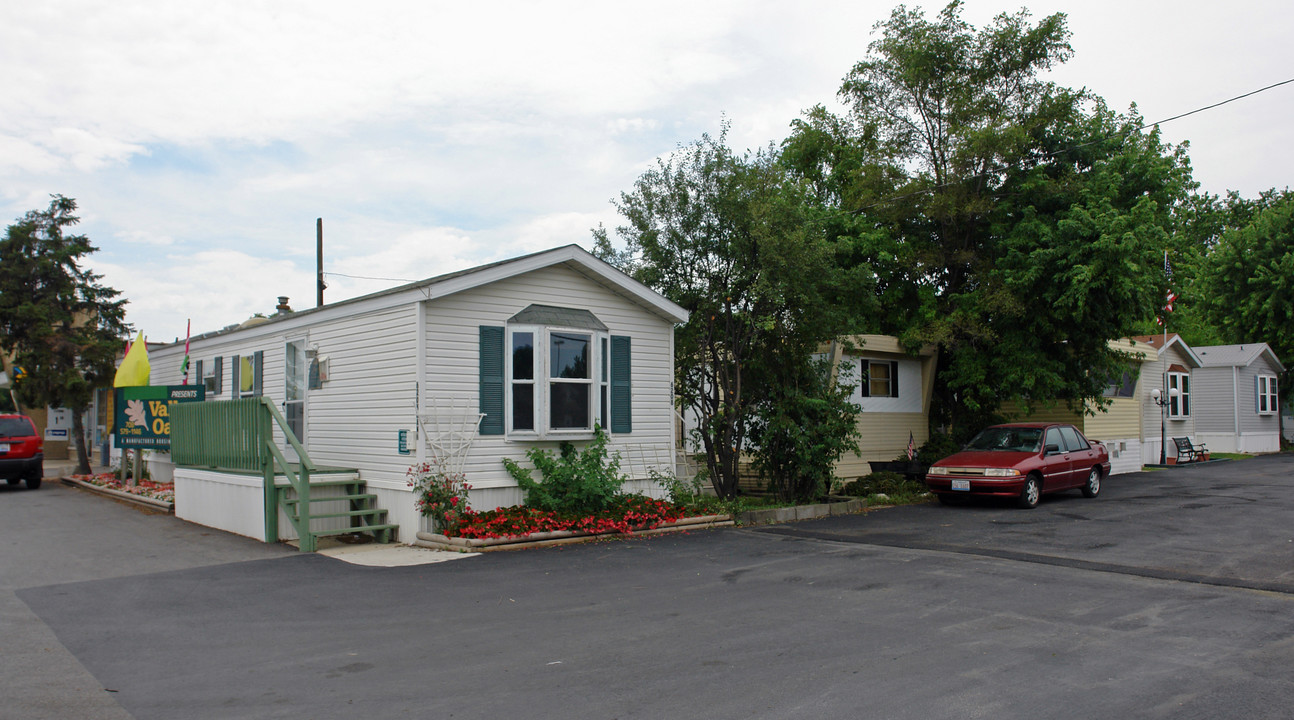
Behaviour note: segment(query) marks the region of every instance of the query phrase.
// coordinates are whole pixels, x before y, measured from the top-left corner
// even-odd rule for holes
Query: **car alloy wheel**
[[[1082,493],[1085,498],[1094,498],[1099,494],[1101,485],[1101,472],[1096,468],[1091,468],[1087,481],[1082,488]]]
[[[1018,501],[1019,506],[1026,509],[1031,509],[1037,506],[1041,495],[1041,489],[1040,482],[1037,476],[1030,475],[1026,480]]]

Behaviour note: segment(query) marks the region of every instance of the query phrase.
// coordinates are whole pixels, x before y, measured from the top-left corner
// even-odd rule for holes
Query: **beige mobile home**
[[[1106,388],[1104,395],[1109,402],[1104,409],[1098,409],[1090,402],[1083,413],[1073,412],[1062,404],[1048,408],[1036,407],[1032,413],[1025,413],[1012,406],[1005,406],[1002,411],[1011,419],[1016,420],[1068,422],[1074,424],[1090,440],[1102,442],[1109,454],[1112,474],[1139,472],[1143,464],[1144,424],[1143,415],[1145,411],[1143,399],[1159,378],[1148,378],[1146,372],[1146,363],[1159,354],[1152,345],[1137,340],[1123,339],[1109,342],[1110,348],[1128,355],[1133,366]]]
[[[860,453],[844,456],[836,465],[836,476],[842,478],[854,478],[870,473],[869,461],[892,461],[904,453],[910,442],[918,448],[929,439],[929,414],[937,361],[936,349],[932,346],[923,347],[915,355],[906,352],[895,337],[883,335],[856,335],[841,343],[832,343],[831,350],[834,364],[857,386],[851,399],[861,407],[857,422],[860,433]]]

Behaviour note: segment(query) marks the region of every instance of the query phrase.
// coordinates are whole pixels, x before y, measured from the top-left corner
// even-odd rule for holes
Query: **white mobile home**
[[[1280,424],[1277,380],[1285,368],[1266,343],[1247,343],[1235,345],[1206,346],[1194,348],[1203,365],[1195,371],[1196,423],[1197,441],[1206,444],[1210,451],[1247,453],[1278,452],[1280,448]]]
[[[423,525],[405,475],[411,464],[452,452],[473,489],[469,501],[478,510],[519,503],[524,497],[500,461],[506,457],[524,463],[530,447],[556,448],[560,441],[588,441],[596,423],[608,429],[612,451],[621,451],[624,469],[647,491],[647,470],[674,468],[672,383],[674,324],[686,322],[686,311],[575,245],[571,245],[418,282],[368,296],[250,321],[237,327],[192,338],[190,359],[212,402],[256,395],[272,397],[315,464],[356,470],[407,541]],[[180,384],[183,342],[151,350],[152,385]],[[177,481],[189,470],[176,468]]]
[[[1193,377],[1202,364],[1198,355],[1175,332],[1163,335],[1140,336],[1132,339],[1150,346],[1154,351],[1142,365],[1139,395],[1142,409],[1142,462],[1146,464],[1160,463],[1161,437],[1166,445],[1165,459],[1176,459],[1177,453],[1172,438],[1188,437],[1198,442],[1196,422],[1202,412],[1208,412],[1198,404]],[[1164,406],[1156,405],[1152,393],[1155,389],[1159,390]]]

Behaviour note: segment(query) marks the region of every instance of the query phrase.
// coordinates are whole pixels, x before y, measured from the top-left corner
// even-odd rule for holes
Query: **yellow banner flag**
[[[151,370],[145,341],[141,330],[135,342],[128,350],[122,363],[118,368],[114,380],[114,387],[148,386],[150,378]]]

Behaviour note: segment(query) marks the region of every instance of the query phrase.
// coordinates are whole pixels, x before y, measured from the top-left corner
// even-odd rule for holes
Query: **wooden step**
[[[324,513],[310,513],[310,519],[335,518],[346,517],[381,516],[385,516],[387,512],[385,509],[368,509],[364,510],[355,510],[342,512]]]
[[[361,494],[357,494],[326,496],[317,496],[312,494],[310,498],[310,503],[317,503],[333,501],[357,501],[361,500],[376,501],[377,497],[375,494],[365,493]],[[300,497],[281,499],[282,505],[296,505],[300,504]]]
[[[310,484],[311,488],[318,487],[331,487],[349,485],[364,486],[364,481],[356,477],[350,476],[332,479],[318,479],[312,476]],[[293,485],[285,477],[279,476],[276,480],[276,487],[280,489],[292,489]]]
[[[388,533],[399,528],[398,524],[381,524],[377,525],[370,525],[358,527],[321,530],[312,531],[312,534],[317,537],[361,533],[374,533],[375,535],[379,532]]]

